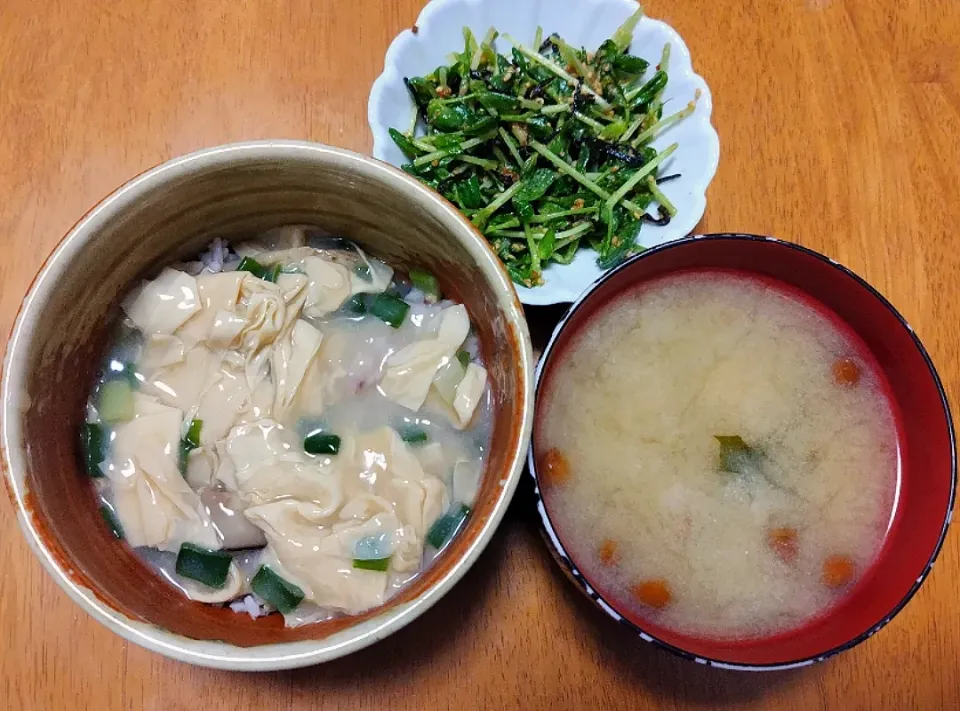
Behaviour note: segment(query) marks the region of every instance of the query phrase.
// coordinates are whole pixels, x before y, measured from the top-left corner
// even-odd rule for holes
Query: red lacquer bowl
[[[536,482],[537,503],[550,549],[568,576],[606,613],[636,631],[642,638],[701,664],[745,670],[793,668],[815,663],[852,647],[876,633],[904,607],[928,575],[943,542],[952,514],[956,481],[955,439],[948,402],[933,363],[912,329],[888,301],[856,274],[812,250],[770,238],[739,234],[717,234],[685,239],[646,251],[603,276],[576,301],[558,325],[540,361],[537,374],[537,412],[550,387],[555,365],[574,338],[588,328],[593,316],[613,298],[647,280],[688,269],[729,269],[773,279],[799,290],[847,324],[868,347],[889,384],[893,404],[900,414],[901,486],[894,520],[877,560],[846,597],[824,615],[798,629],[768,637],[742,641],[708,639],[681,634],[650,622],[631,610],[619,609],[616,602],[582,571],[564,544],[565,532],[551,520],[549,491],[537,472],[538,453],[544,453],[540,424],[536,419],[528,464]]]

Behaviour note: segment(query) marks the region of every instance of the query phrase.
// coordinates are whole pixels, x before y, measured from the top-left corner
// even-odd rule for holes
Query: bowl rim
[[[264,671],[297,668],[335,659],[373,644],[412,622],[448,592],[477,560],[498,527],[520,481],[533,421],[534,384],[532,343],[519,299],[506,271],[477,230],[445,199],[389,164],[355,152],[308,141],[286,140],[257,140],[216,145],[171,158],[136,175],[103,198],[71,227],[39,268],[19,306],[0,367],[0,466],[6,491],[15,510],[19,527],[36,558],[69,597],[100,623],[135,644],[168,657],[201,666],[240,671]],[[455,233],[502,296],[498,302],[515,335],[518,352],[517,367],[525,396],[517,404],[520,420],[514,449],[491,511],[468,548],[435,583],[418,597],[323,638],[245,647],[219,641],[191,639],[129,617],[103,601],[95,592],[72,577],[68,564],[57,559],[38,532],[29,501],[19,413],[29,403],[23,385],[26,357],[39,314],[34,311],[47,300],[59,276],[69,268],[75,254],[105,223],[157,188],[186,176],[255,160],[300,160],[333,169],[346,165],[415,199]]]
[[[945,541],[952,518],[955,502],[958,476],[956,438],[950,407],[943,384],[929,354],[911,326],[890,301],[858,274],[833,259],[805,246],[773,237],[746,233],[724,232],[693,235],[654,247],[632,257],[605,273],[586,289],[562,316],[538,362],[536,371],[535,404],[539,397],[547,361],[565,327],[575,312],[606,282],[635,263],[656,253],[683,246],[694,242],[713,241],[731,241],[771,242],[816,258],[850,277],[883,305],[909,334],[925,363],[937,390],[949,435],[951,474],[949,502],[937,541],[920,574],[897,605],[869,628],[852,639],[821,653],[787,662],[765,664],[726,661],[692,653],[663,640],[626,618],[589,583],[560,541],[543,501],[532,439],[528,453],[528,471],[534,482],[536,506],[547,545],[563,571],[591,601],[608,615],[637,634],[644,640],[681,657],[706,666],[739,671],[776,671],[800,668],[824,661],[863,642],[888,624],[909,602],[929,575]]]

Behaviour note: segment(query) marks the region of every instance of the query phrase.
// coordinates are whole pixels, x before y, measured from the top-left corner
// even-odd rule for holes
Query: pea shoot
[[[513,46],[509,58],[493,47],[499,35],[493,27],[480,41],[464,27],[464,50],[430,74],[404,80],[416,106],[416,117],[405,132],[392,128],[389,133],[409,162],[402,168],[436,190],[458,207],[488,239],[515,282],[529,288],[543,284],[543,271],[550,263],[569,264],[582,247],[594,248],[599,266],[607,269],[642,249],[637,240],[643,223],[666,224],[677,212],[659,186],[661,168],[678,146],[674,143],[660,151],[649,145],[659,134],[693,113],[697,97],[682,109],[665,116],[663,94],[668,81],[669,44],[656,67],[629,52],[634,29],[643,14],[639,10],[593,53],[570,45],[554,33],[542,40],[541,29],[532,48],[505,34],[501,38]]]

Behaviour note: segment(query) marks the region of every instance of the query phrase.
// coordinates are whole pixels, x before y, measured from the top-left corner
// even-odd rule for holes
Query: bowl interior
[[[132,619],[196,640],[220,640],[241,647],[321,638],[409,603],[439,583],[500,517],[515,483],[526,445],[529,341],[519,306],[507,278],[470,227],[445,202],[392,168],[348,153],[309,144],[286,145],[273,143],[230,147],[189,156],[136,179],[95,208],[66,239],[38,278],[23,308],[7,361],[6,434],[17,431],[23,446],[10,459],[14,482],[21,476],[28,514],[41,544],[73,582],[91,589],[102,603]],[[382,607],[365,614],[288,630],[277,614],[256,621],[222,608],[190,602],[141,563],[128,548],[113,541],[98,512],[91,485],[79,466],[78,431],[109,327],[119,314],[118,300],[137,280],[154,275],[163,265],[199,252],[212,237],[252,236],[268,227],[291,223],[313,224],[349,238],[396,268],[421,265],[437,274],[445,293],[465,304],[479,335],[494,391],[495,441],[475,511],[464,531],[427,572]]]
[[[902,467],[900,496],[895,518],[875,565],[841,602],[827,614],[794,631],[752,641],[718,641],[678,634],[622,609],[616,611],[641,630],[674,649],[707,660],[740,665],[784,665],[815,659],[848,647],[873,633],[904,605],[923,580],[943,540],[953,503],[955,480],[954,436],[944,392],[929,358],[908,325],[882,297],[852,273],[816,253],[788,243],[744,235],[719,235],[685,240],[647,252],[612,273],[574,307],[556,334],[543,362],[537,391],[538,401],[553,385],[551,364],[557,362],[573,339],[587,328],[593,315],[612,299],[641,282],[679,270],[717,268],[734,269],[779,280],[806,293],[845,321],[870,349],[890,385],[894,407],[899,410]],[[537,460],[539,429],[535,421],[532,459]],[[550,489],[541,490],[548,520],[550,508]],[[585,581],[612,607],[617,608],[591,580]],[[553,529],[562,547],[565,531]]]

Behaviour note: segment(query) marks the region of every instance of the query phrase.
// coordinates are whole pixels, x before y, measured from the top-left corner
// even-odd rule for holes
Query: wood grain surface
[[[82,613],[42,570],[20,535],[9,502],[0,503],[0,708],[31,711],[70,709],[175,711],[257,709],[635,709],[932,710],[960,708],[960,550],[954,529],[931,577],[911,604],[877,637],[825,664],[791,673],[743,674],[701,668],[645,645],[594,611],[555,569],[538,534],[527,490],[521,490],[493,543],[457,588],[425,616],[390,639],[344,660],[295,672],[247,675],[192,668],[129,645]],[[926,342],[955,405],[960,395],[960,240],[952,233],[960,220],[960,2],[943,0],[647,0],[646,10],[677,28],[713,92],[722,157],[699,231],[738,230],[774,234],[826,252],[865,276],[898,306]],[[269,137],[302,138],[367,151],[366,98],[391,38],[414,21],[424,0],[0,0],[0,338],[5,339],[26,286],[48,252],[84,211],[127,178],[171,156],[220,142]],[[548,332],[557,311],[531,310],[534,331]]]

